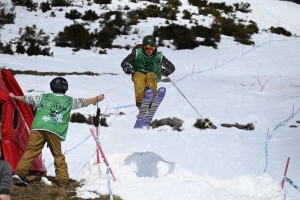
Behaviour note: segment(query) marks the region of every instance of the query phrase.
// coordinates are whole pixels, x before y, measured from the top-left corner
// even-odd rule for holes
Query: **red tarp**
[[[0,104],[2,107],[2,153],[5,161],[9,162],[12,166],[14,172],[20,159],[25,151],[27,142],[28,142],[30,131],[32,125],[32,121],[34,117],[31,110],[30,106],[25,104],[21,101],[18,101],[9,97],[9,92],[13,92],[16,96],[22,96],[24,95],[19,85],[10,71],[3,68],[1,69],[0,86]],[[30,170],[30,173],[45,175],[47,171],[42,158],[42,154],[39,154],[32,163],[32,166]]]

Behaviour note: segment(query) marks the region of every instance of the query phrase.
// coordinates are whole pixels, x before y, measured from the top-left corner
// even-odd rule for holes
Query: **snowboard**
[[[149,88],[145,90],[145,95],[140,109],[137,118],[134,128],[142,128],[146,126],[149,126],[158,108],[164,97],[166,92],[166,88],[164,87],[160,87],[157,91],[156,95],[152,103],[151,103],[153,96],[153,89]]]

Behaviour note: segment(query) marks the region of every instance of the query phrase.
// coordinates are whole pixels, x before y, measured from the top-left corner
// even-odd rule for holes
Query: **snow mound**
[[[145,177],[143,178],[149,177],[160,178],[172,173],[180,167],[176,164],[171,162],[166,161],[160,156],[153,152],[135,152],[129,155],[127,154],[119,154],[110,156],[108,162],[112,168],[114,173],[118,180]],[[88,182],[101,179],[107,179],[107,168],[105,164],[101,161],[98,165],[96,161],[97,159],[95,155],[94,157],[90,159],[78,177],[78,180],[84,180],[84,179]],[[99,176],[95,176],[96,173]],[[112,164],[109,163],[112,162]]]
[[[129,191],[133,190],[137,191],[141,190],[140,198],[147,199],[143,193],[143,188],[146,183],[148,192],[151,191],[154,193],[162,194],[167,192],[176,199],[180,199],[185,197],[185,195],[190,195],[193,197],[197,197],[210,200],[219,199],[248,200],[259,200],[272,199],[274,200],[289,199],[281,188],[279,183],[274,180],[270,175],[266,173],[259,176],[244,175],[228,180],[218,179],[208,176],[199,176],[184,169],[175,163],[166,161],[160,156],[153,152],[135,152],[131,154],[115,154],[109,156],[108,161],[117,180],[116,182],[111,181],[112,189],[118,191],[118,195],[125,199],[131,199],[126,197]],[[95,193],[86,191],[87,188],[91,189],[92,185],[94,190],[103,189],[107,180],[107,167],[103,162],[96,164],[96,156],[93,156],[86,165],[78,177],[78,180],[85,184],[84,186],[78,189],[79,196],[90,197],[94,197]],[[168,191],[164,190],[166,185],[170,186]],[[189,194],[183,194],[182,191],[189,192]]]

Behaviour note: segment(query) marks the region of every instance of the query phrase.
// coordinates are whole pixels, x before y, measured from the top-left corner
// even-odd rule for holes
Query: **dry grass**
[[[8,69],[13,75],[20,74],[30,75],[43,76],[57,76],[74,75],[80,75],[97,76],[105,74],[116,75],[118,74],[112,73],[101,73],[103,74],[95,73],[90,71],[82,72],[40,72],[32,70],[27,70],[21,71],[23,70],[18,70]]]
[[[41,182],[41,177],[33,175],[31,175],[26,178],[28,181],[29,185],[27,186],[15,186],[12,182],[11,187],[10,196],[12,200],[72,200],[81,200],[84,198],[80,198],[76,197],[76,188],[78,187],[82,187],[80,183],[76,181],[71,179],[71,183],[64,187],[59,187],[56,183],[54,179],[55,178],[50,176],[46,177],[52,182],[52,185],[46,185],[42,183]],[[100,194],[95,191],[95,194],[98,194],[99,197],[95,198],[92,199],[96,200],[109,200],[110,198],[108,194]],[[114,196],[114,200],[123,200],[118,196]],[[86,199],[90,199],[92,198],[88,198]]]

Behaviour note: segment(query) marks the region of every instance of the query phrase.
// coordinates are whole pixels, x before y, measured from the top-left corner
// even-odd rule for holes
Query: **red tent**
[[[21,157],[25,151],[27,142],[28,142],[30,131],[32,125],[32,121],[34,117],[32,112],[30,106],[9,97],[9,92],[13,92],[16,96],[22,96],[24,95],[19,85],[9,70],[2,68],[0,70],[0,105],[2,109],[1,118],[2,116],[2,124],[1,128],[2,134],[2,153],[5,161],[9,162],[12,166],[14,172]],[[30,170],[30,173],[45,175],[47,171],[42,158],[42,154],[39,154],[32,163],[32,166]]]

